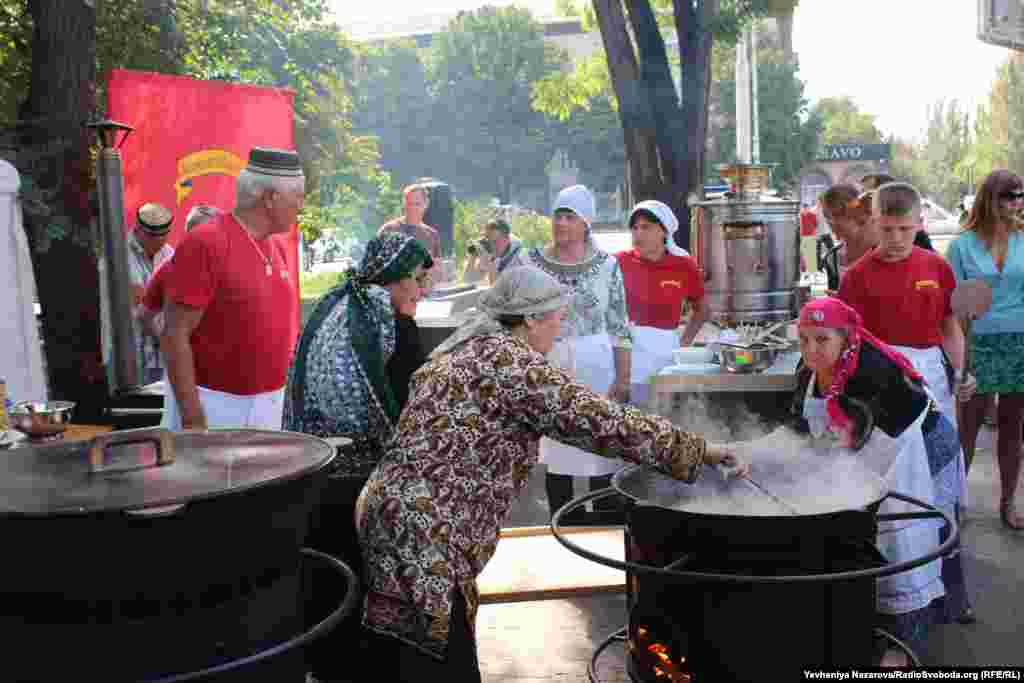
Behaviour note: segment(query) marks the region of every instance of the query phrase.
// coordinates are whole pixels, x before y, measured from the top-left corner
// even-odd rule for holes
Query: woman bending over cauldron
[[[426,359],[413,318],[421,292],[422,281],[434,261],[417,239],[400,234],[387,233],[370,240],[359,268],[349,272],[346,282],[321,298],[303,330],[289,375],[284,408],[283,429],[327,437],[348,437],[352,444],[339,447],[321,505],[315,510],[307,540],[309,546],[342,559],[357,573],[362,564],[353,518],[354,504],[371,470],[378,464],[408,396],[410,376]],[[358,614],[316,644],[309,655],[316,678],[338,681],[352,669],[353,635],[360,632]],[[307,607],[317,612],[335,596],[322,594],[307,597]]]
[[[701,436],[676,429],[670,422],[616,403],[577,383],[546,359],[560,328],[569,293],[556,279],[535,267],[526,266],[507,269],[479,302],[481,312],[432,352],[430,361],[414,374],[410,398],[381,464],[374,470],[357,503],[357,520],[367,579],[363,623],[374,635],[373,680],[404,681],[480,682],[474,631],[478,601],[476,579],[495,552],[499,531],[516,496],[524,490],[537,457],[540,437],[549,436],[602,455],[646,464],[682,480],[695,481],[703,464],[736,464],[734,455],[708,445]]]
[[[801,309],[798,328],[802,358],[794,404],[799,430],[818,438],[835,438],[834,448],[853,448],[866,460],[864,464],[884,477],[889,489],[918,498],[952,516],[962,488],[962,472],[958,464],[959,442],[955,428],[939,410],[911,362],[863,328],[858,312],[836,298],[823,298],[810,302]],[[961,615],[968,608],[961,559],[956,555],[878,581],[879,625],[917,651],[923,645],[930,626],[944,614]],[[947,533],[936,529],[935,521],[882,522],[878,537],[878,548],[890,563],[913,559],[935,549]],[[903,655],[890,651],[882,662],[899,666]],[[945,604],[931,603],[942,598]]]

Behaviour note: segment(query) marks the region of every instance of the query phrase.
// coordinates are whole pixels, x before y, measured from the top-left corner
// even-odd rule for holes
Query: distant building
[[[820,195],[832,185],[843,183],[858,186],[864,176],[875,173],[888,173],[891,156],[891,145],[887,144],[855,144],[822,145],[819,149],[815,160],[805,165],[801,172],[800,181],[800,204],[814,205]]]

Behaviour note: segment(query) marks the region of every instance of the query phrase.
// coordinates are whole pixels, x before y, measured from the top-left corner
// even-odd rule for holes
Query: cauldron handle
[[[933,509],[921,512],[887,513],[875,513],[875,520],[880,521],[921,520],[924,519],[939,519],[946,522],[945,526],[951,526],[943,513],[933,508]],[[909,502],[906,496],[898,493],[889,491],[879,500],[871,506],[876,510],[887,498],[894,498],[905,502]]]
[[[148,428],[146,429],[126,430],[97,436],[90,441],[87,451],[91,469],[94,473],[104,471],[105,457],[107,449],[112,446],[139,443],[155,443],[157,450],[157,457],[156,466],[174,463],[175,457],[173,435],[170,431],[162,428]]]

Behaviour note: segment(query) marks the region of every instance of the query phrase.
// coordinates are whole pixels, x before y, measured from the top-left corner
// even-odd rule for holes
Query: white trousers
[[[198,386],[199,398],[206,416],[207,428],[250,428],[274,430],[280,430],[282,421],[284,388],[254,395],[237,395],[213,390]],[[169,381],[165,381],[164,415],[160,426],[173,431],[182,431],[181,416]]]

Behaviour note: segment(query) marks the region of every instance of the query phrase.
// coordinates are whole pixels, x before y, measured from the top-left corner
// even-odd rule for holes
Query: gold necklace
[[[265,271],[267,276],[272,276],[273,271],[271,258],[261,250],[243,221],[239,218],[237,214],[233,212],[232,214],[235,219],[243,229],[243,231],[257,253],[263,261],[265,265]]]

